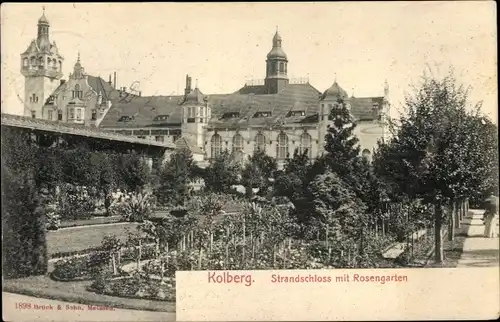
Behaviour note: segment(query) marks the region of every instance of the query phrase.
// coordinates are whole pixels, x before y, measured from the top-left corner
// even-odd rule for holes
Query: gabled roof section
[[[374,112],[374,107],[381,109],[383,108],[383,97],[351,97],[350,99],[351,107],[351,111],[355,118],[360,121],[369,121],[377,119],[377,113]]]
[[[187,149],[191,151],[193,153],[200,154],[204,154],[203,150],[199,147],[186,138],[184,137],[178,138],[175,142],[176,149]]]
[[[248,88],[259,89],[259,86],[246,86],[236,92],[225,97],[216,102],[212,106],[212,119],[209,124],[212,127],[264,126],[272,125],[284,120],[285,123],[299,123],[308,117],[317,113],[320,92],[308,83],[304,84],[289,84],[280,92],[276,94],[239,94],[242,92],[248,92]],[[226,120],[221,117],[227,112],[240,112],[240,118]],[[304,114],[292,119],[285,117],[293,110],[300,110],[305,112]],[[252,117],[259,112],[270,112],[270,117]]]
[[[182,106],[180,105],[183,101],[183,96],[145,96],[123,95],[120,99],[119,95],[111,98],[112,106],[99,126],[104,127],[128,127],[132,128],[141,127],[148,127],[168,125],[179,126],[181,122],[182,114]],[[127,115],[134,115],[134,120],[124,123],[118,121],[120,117]],[[170,115],[166,120],[155,121],[155,118],[160,115]]]

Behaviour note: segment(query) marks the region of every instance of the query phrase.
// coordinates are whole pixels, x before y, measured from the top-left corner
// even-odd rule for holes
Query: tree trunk
[[[458,198],[455,202],[454,209],[454,228],[458,229],[460,228],[461,216],[461,202]]]
[[[450,205],[448,211],[448,239],[449,241],[453,241],[454,240],[455,226],[455,213],[456,213],[455,209],[456,204],[453,200]]]
[[[442,218],[443,212],[442,205],[439,203],[435,205],[434,214],[434,220],[435,224],[434,228],[435,238],[435,262],[439,264],[443,262],[444,256],[443,246],[442,233]]]
[[[120,268],[121,265],[121,256],[122,250],[121,246],[118,250],[117,255],[117,263]]]
[[[199,255],[198,266],[198,270],[201,270],[202,264],[202,256],[203,250],[200,246]]]
[[[113,275],[117,275],[118,274],[117,269],[115,254],[112,254],[112,258],[110,259],[112,259]]]

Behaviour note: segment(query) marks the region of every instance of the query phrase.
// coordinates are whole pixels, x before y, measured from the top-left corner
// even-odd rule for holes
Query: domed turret
[[[322,100],[329,99],[339,99],[339,98],[343,99],[348,98],[348,95],[346,91],[340,87],[336,81],[335,81],[333,85],[324,92],[322,96]]]
[[[38,20],[38,24],[43,24],[50,25],[48,20],[45,15],[45,11],[44,10],[42,15]]]
[[[287,66],[288,60],[286,55],[282,48],[282,39],[277,30],[273,38],[273,46],[270,52],[268,53],[266,63],[266,74],[265,85],[267,89],[267,94],[275,94],[281,91],[288,83],[287,70]]]
[[[282,46],[282,39],[277,30],[273,38],[273,45],[272,50],[268,53],[267,57],[268,59],[277,58],[287,59],[287,55],[286,54],[283,50],[281,46]]]

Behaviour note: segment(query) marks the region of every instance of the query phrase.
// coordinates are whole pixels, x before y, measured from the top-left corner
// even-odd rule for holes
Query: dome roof
[[[198,88],[196,88],[190,92],[186,97],[186,102],[193,102],[198,103],[200,104],[204,102],[204,96]]]
[[[287,59],[287,55],[286,54],[281,47],[275,47],[268,53],[267,58],[280,58]]]
[[[347,92],[339,86],[337,82],[335,81],[333,85],[324,92],[322,96],[322,99],[330,99],[347,98],[348,96]]]
[[[44,13],[43,13],[41,17],[39,18],[38,23],[41,24],[49,24],[49,22]]]
[[[278,58],[287,59],[287,56],[281,47],[282,39],[277,30],[273,38],[273,46],[272,50],[268,53],[267,58]]]

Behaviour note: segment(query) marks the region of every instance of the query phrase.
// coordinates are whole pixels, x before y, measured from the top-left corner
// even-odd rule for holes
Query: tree
[[[353,177],[354,171],[354,167],[360,160],[360,149],[358,145],[358,140],[354,133],[356,125],[348,107],[343,100],[340,99],[337,104],[332,107],[329,118],[334,121],[328,128],[325,138],[325,148],[324,162],[328,168],[344,180],[355,182]]]
[[[159,168],[159,175],[158,173],[159,183],[155,193],[160,204],[165,205],[184,205],[186,198],[190,195],[191,189],[190,182],[193,177],[193,171],[194,163],[191,151],[187,149],[182,149],[172,154],[169,161],[164,166]]]
[[[204,172],[204,177],[205,187],[207,191],[214,192],[229,193],[231,190],[231,186],[238,183],[238,176],[240,173],[240,165],[234,161],[228,151],[222,151],[219,155],[210,161],[209,165]]]
[[[130,191],[136,191],[144,189],[149,182],[150,176],[150,168],[146,163],[142,156],[135,152],[119,155],[118,162],[118,173],[121,177],[124,187]]]
[[[405,105],[405,114],[401,117],[399,126],[394,131],[392,140],[386,144],[382,144],[375,157],[376,171],[386,178],[394,190],[398,190],[410,198],[423,198],[436,206],[435,222],[436,262],[442,262],[443,258],[442,238],[443,206],[453,204],[458,198],[463,198],[478,188],[475,177],[484,178],[485,170],[481,165],[483,156],[476,146],[484,139],[476,122],[470,123],[475,117],[470,113],[468,98],[468,89],[458,83],[451,72],[443,78],[424,75],[420,86],[415,87],[412,95],[407,95]],[[449,216],[450,227],[453,228],[454,216]],[[453,237],[453,230],[450,230],[450,237]]]
[[[274,188],[275,195],[287,197],[293,204],[295,208],[295,213],[300,222],[307,223],[313,214],[313,197],[309,188],[309,184],[312,178],[310,176],[311,163],[306,151],[300,153],[296,148],[292,158],[286,158],[283,171],[277,173]]]
[[[242,184],[247,188],[247,196],[251,197],[253,194],[252,188],[258,188],[258,195],[262,196],[266,194],[271,184],[270,179],[274,177],[274,175],[277,170],[277,164],[276,159],[266,155],[264,151],[257,149],[249,158],[249,162],[244,167],[242,173]]]
[[[45,232],[45,214],[43,206],[44,202],[41,197],[36,182],[37,164],[36,160],[37,148],[32,142],[29,133],[23,133],[16,130],[2,128],[2,223],[2,247],[3,275],[7,278],[25,277],[32,275],[44,275],[47,271],[48,261]]]

